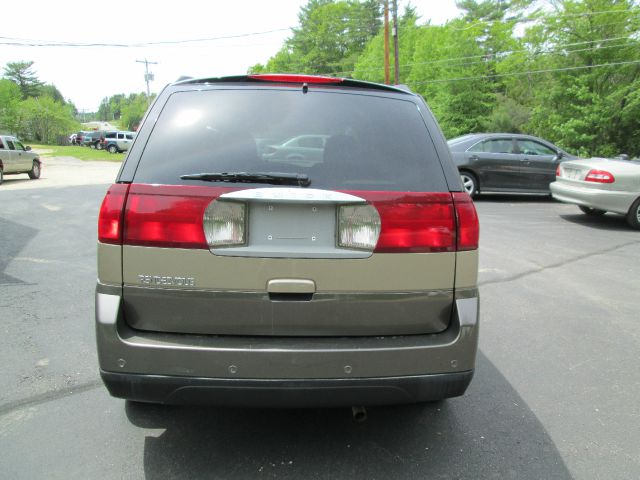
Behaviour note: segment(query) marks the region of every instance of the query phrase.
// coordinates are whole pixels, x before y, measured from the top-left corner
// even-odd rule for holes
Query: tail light
[[[558,165],[556,170],[555,175],[557,177],[561,177],[561,167],[562,166]]]
[[[456,213],[457,225],[457,244],[456,246],[458,251],[473,250],[477,249],[479,245],[479,222],[476,210],[473,202],[470,196],[465,192],[454,192],[452,195]]]
[[[592,169],[586,174],[585,181],[589,182],[604,183],[614,183],[615,179],[613,175],[609,172],[602,170]]]
[[[241,202],[213,201],[225,193],[238,190],[232,187],[218,187],[116,184],[109,188],[100,210],[98,226],[98,240],[104,243],[175,248],[204,249],[245,245],[247,241],[247,205]],[[443,193],[385,192],[357,191],[351,193],[367,200],[367,205],[340,205],[337,212],[337,246],[344,248],[371,250],[380,253],[405,253],[450,252],[478,249],[479,227],[477,214],[470,196],[463,192]]]
[[[130,190],[126,207],[123,243],[127,245],[199,249],[208,249],[203,227],[203,218],[205,210],[214,196],[218,197],[214,190],[206,187],[188,186],[168,186],[138,185],[133,184]]]
[[[255,74],[253,75],[248,75],[248,78],[261,81],[284,83],[297,83],[320,84],[335,84],[343,82],[343,78],[337,77],[293,74]]]
[[[450,193],[431,193],[351,191],[347,192],[365,199],[377,210],[380,218],[380,233],[374,252],[381,253],[414,253],[455,251],[456,235],[455,213]],[[372,222],[368,221],[365,228],[372,230],[374,226]]]
[[[118,244],[122,244],[123,220],[123,212],[126,201],[129,185],[125,184],[114,184],[108,190],[102,203],[99,214],[98,223],[98,240],[103,243]]]

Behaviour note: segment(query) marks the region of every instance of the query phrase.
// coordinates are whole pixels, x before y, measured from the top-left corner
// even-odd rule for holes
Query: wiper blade
[[[210,173],[201,173],[180,175],[180,178],[184,180],[194,180],[227,182],[232,183],[261,183],[277,185],[294,185],[306,187],[312,183],[307,174],[272,172],[214,172]]]

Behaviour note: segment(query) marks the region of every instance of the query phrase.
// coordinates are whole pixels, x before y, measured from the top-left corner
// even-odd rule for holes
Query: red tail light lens
[[[458,231],[457,242],[457,251],[473,250],[477,249],[479,245],[479,222],[476,210],[473,202],[470,196],[465,192],[454,192],[452,195],[456,214]]]
[[[108,190],[102,203],[99,214],[98,223],[98,240],[103,243],[114,244],[122,244],[122,229],[123,209],[126,201],[129,185],[125,184],[114,184]]]
[[[592,169],[587,174],[584,180],[588,182],[605,183],[614,183],[615,179],[613,175],[609,172],[602,170]]]
[[[446,252],[455,251],[456,226],[453,206],[450,193],[414,193],[392,192],[351,191],[345,193],[350,193],[365,199],[375,206],[380,216],[381,229],[378,241],[374,251],[378,253],[405,253]]]
[[[204,211],[211,201],[230,189],[225,189],[191,186],[172,186],[132,185],[128,197],[125,218],[125,228],[123,244],[130,245],[199,249],[209,249],[203,228],[203,221]]]
[[[337,84],[343,82],[343,78],[336,77],[320,76],[289,74],[258,74],[254,75],[248,75],[248,78],[270,82],[293,83],[324,84]]]
[[[558,165],[555,173],[556,177],[560,177],[561,175],[561,167],[562,166]]]

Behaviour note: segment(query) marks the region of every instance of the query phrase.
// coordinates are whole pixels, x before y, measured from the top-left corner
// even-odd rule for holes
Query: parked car
[[[301,135],[288,139],[280,144],[267,146],[262,157],[268,161],[281,161],[294,162],[302,166],[311,166],[322,161],[324,149],[326,142],[329,137],[328,135]]]
[[[547,141],[530,135],[497,133],[493,134],[469,134],[449,140],[448,144],[459,171],[466,192],[473,196],[479,193],[502,193],[506,192],[521,193],[535,193],[550,194],[549,185],[555,178],[555,172],[558,164],[563,161],[575,159],[576,157]]]
[[[103,148],[105,131],[93,131],[84,137],[83,143],[91,148],[100,150]]]
[[[640,229],[640,161],[614,159],[595,158],[565,162],[557,167],[556,181],[551,184],[551,189],[553,197],[563,202],[576,204],[582,212],[588,215],[597,216],[610,212],[625,215],[629,225],[636,229]]]
[[[296,75],[255,75],[224,78],[190,79],[167,86],[153,104],[114,184],[108,190],[99,212],[96,306],[97,347],[102,379],[113,396],[144,402],[290,406],[368,405],[428,401],[464,394],[473,374],[478,340],[478,220],[473,202],[465,192],[438,125],[421,97],[405,90],[355,80]],[[258,153],[256,138],[291,138],[311,134],[327,135],[322,161],[308,168],[294,161],[266,162]]]
[[[16,137],[10,136],[0,136],[0,184],[2,184],[5,175],[26,173],[32,179],[39,179],[41,172],[41,161],[39,155],[31,150],[31,147],[23,145]]]
[[[80,131],[75,134],[74,144],[76,145],[80,145],[80,146],[84,145],[84,140],[85,136],[92,132],[84,131]]]
[[[116,132],[108,132],[105,136],[103,143],[103,148],[107,150],[110,153],[119,153],[124,152],[128,150],[135,137],[135,132],[125,131],[118,131]]]

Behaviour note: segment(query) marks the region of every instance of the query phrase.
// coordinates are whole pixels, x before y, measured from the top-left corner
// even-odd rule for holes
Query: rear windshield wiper
[[[277,185],[294,185],[306,187],[312,183],[307,174],[271,172],[216,172],[212,173],[201,173],[180,175],[180,178],[184,180],[197,180],[218,182],[241,183],[261,183]]]

